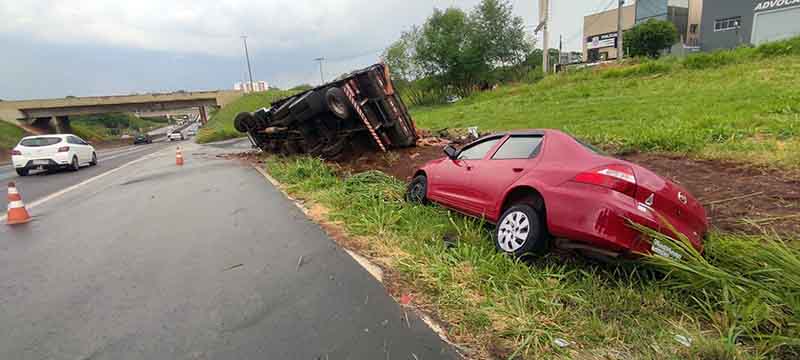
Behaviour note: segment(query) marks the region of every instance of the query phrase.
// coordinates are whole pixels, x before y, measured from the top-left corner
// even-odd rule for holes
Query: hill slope
[[[551,128],[562,129],[614,152],[647,151],[684,153],[707,158],[727,158],[794,168],[800,167],[800,95],[796,84],[800,83],[800,42],[796,39],[790,42],[773,45],[785,50],[776,55],[768,48],[746,49],[693,56],[685,60],[667,59],[620,68],[581,71],[551,77],[538,83],[502,87],[495,91],[478,94],[453,105],[412,109],[412,114],[420,127],[434,129],[480,126],[481,131],[526,128]]]
[[[269,91],[248,94],[241,97],[221,109],[209,119],[208,123],[198,134],[197,141],[201,143],[206,143],[244,136],[244,134],[237,132],[233,126],[233,120],[238,113],[247,111],[251,112],[262,107],[269,107],[270,103],[281,98],[292,95],[295,92],[289,91],[274,91]]]

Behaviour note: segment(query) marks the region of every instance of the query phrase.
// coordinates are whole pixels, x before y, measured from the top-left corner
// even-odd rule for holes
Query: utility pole
[[[321,80],[321,84],[324,84],[325,82],[324,80],[323,63],[325,59],[324,57],[318,57],[320,58],[316,58],[313,60],[319,62],[320,76]]]
[[[250,84],[251,91],[254,90],[253,79],[250,60],[249,57],[249,53],[246,40],[247,40],[247,36],[243,35],[241,37],[243,40],[244,47],[248,69]],[[247,92],[246,87],[245,88],[245,92]]]
[[[563,45],[563,35],[560,34],[559,37],[559,47],[558,64],[561,65],[562,65],[562,61]]]
[[[550,0],[540,0],[540,22],[544,25],[542,26],[543,32],[543,70],[546,75],[549,71],[549,28],[548,24],[549,20],[549,4]]]
[[[618,0],[618,13],[617,36],[617,54],[618,62],[622,62],[624,57],[623,38],[623,34],[622,25],[623,13],[622,15],[623,10],[624,0]]]

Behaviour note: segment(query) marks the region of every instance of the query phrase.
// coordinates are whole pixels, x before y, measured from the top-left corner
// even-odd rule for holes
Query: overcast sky
[[[412,25],[423,23],[433,9],[455,6],[470,10],[479,0],[113,0],[0,0],[0,99],[12,99],[121,94],[181,90],[231,89],[235,81],[241,81],[247,72],[240,35],[247,34],[254,77],[280,87],[288,87],[303,83],[319,83],[319,69],[312,59],[322,56],[329,58],[324,67],[326,78],[330,79],[353,68],[377,62],[381,50]],[[583,16],[596,10],[614,6],[616,0],[557,0],[552,3],[552,47],[557,46],[558,34],[564,34],[567,49],[579,50]],[[538,0],[511,0],[515,13],[525,19],[526,24],[533,25],[538,17]]]

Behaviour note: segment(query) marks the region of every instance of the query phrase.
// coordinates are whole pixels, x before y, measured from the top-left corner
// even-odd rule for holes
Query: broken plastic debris
[[[403,294],[400,299],[400,303],[403,305],[409,305],[411,302],[413,298],[412,297],[410,294]]]
[[[560,338],[557,338],[553,340],[553,343],[557,346],[561,348],[568,347],[571,343],[568,341],[564,339]]]
[[[674,338],[677,342],[686,347],[691,347],[692,343],[692,339],[688,337],[681,335],[675,335]]]

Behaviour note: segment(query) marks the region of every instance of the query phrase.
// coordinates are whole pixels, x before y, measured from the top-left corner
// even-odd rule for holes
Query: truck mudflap
[[[273,102],[269,108],[264,108],[252,113],[240,113],[233,123],[239,132],[246,132],[254,145],[265,151],[289,155],[299,153],[325,158],[337,158],[350,152],[377,151],[385,152],[398,148],[415,146],[418,138],[414,122],[392,83],[388,67],[384,64],[378,64],[356,71],[315,88]]]

